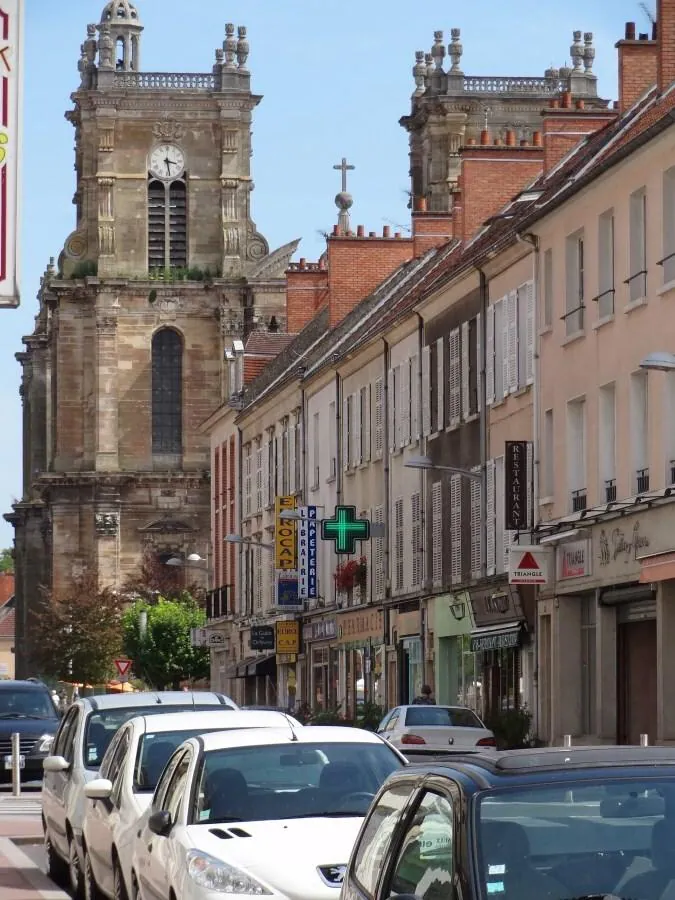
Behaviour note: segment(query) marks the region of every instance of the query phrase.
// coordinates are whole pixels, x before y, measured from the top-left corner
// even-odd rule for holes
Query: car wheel
[[[129,900],[128,895],[120,862],[115,855],[113,859],[113,896],[114,900]]]
[[[88,851],[85,851],[84,862],[83,885],[83,892],[85,900],[102,900],[102,895],[96,883],[92,870],[90,857]]]
[[[73,900],[83,900],[83,881],[76,841],[72,831],[69,835],[68,858],[69,885]]]
[[[46,828],[45,827],[44,840],[44,848],[46,859],[47,874],[56,884],[62,887],[68,885],[68,866],[64,860],[56,853]]]

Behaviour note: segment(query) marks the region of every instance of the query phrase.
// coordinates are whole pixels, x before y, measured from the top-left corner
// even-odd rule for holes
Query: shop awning
[[[639,582],[642,584],[648,584],[673,579],[675,579],[675,551],[671,551],[643,557],[640,559],[641,567]]]
[[[475,629],[471,633],[471,652],[482,652],[519,647],[522,643],[524,631],[524,624],[521,620],[516,622],[502,623]]]
[[[271,653],[260,656],[250,657],[241,661],[238,665],[236,677],[248,677],[274,675],[276,668],[276,653]]]

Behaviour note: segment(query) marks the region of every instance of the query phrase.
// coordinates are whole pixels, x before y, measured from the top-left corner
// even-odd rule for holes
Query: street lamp
[[[173,557],[166,561],[165,565],[176,566],[186,566],[187,563],[192,563],[196,562],[205,561],[200,555],[196,553],[192,553],[187,556],[185,561],[178,557]]]
[[[665,351],[656,351],[651,353],[641,361],[640,368],[646,370],[669,372],[675,371],[675,354]]]
[[[225,542],[229,543],[245,545],[256,547],[258,547],[269,550],[275,550],[275,546],[274,544],[258,541],[235,534],[228,534],[224,539]]]
[[[458,467],[436,464],[428,456],[414,456],[404,463],[404,467],[425,470],[435,470],[446,471],[479,481],[482,481],[482,473]]]

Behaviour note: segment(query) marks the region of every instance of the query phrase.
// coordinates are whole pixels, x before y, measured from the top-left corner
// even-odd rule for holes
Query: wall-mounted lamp
[[[464,601],[461,601],[450,604],[450,610],[453,616],[457,621],[461,621],[465,617],[466,613],[466,605]]]

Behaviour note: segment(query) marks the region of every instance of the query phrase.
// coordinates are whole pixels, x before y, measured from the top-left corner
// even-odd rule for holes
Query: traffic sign
[[[509,584],[546,584],[548,580],[548,575],[550,556],[549,548],[543,548],[539,546],[516,546],[509,547]]]
[[[359,519],[356,515],[356,507],[349,505],[336,506],[334,516],[329,519],[324,519],[321,524],[321,536],[323,540],[334,541],[335,550],[336,554],[354,554],[356,540],[365,541],[370,539],[370,523],[368,519]]]
[[[132,660],[128,659],[121,658],[113,660],[118,673],[118,681],[123,682],[128,681],[131,673],[132,664]]]

